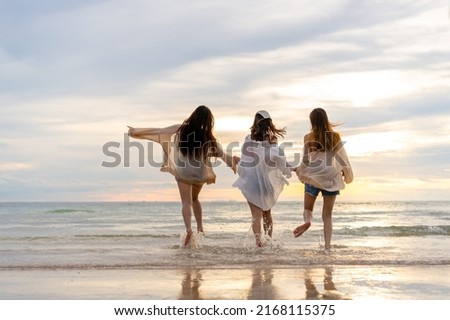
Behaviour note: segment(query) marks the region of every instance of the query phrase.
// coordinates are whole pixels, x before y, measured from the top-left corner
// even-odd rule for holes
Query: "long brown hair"
[[[179,141],[178,145],[181,153],[185,156],[191,157],[192,155],[196,159],[204,159],[209,156],[217,150],[217,141],[213,134],[214,120],[212,113],[208,107],[202,105],[197,107],[191,115],[182,124],[178,130],[179,136]]]
[[[256,112],[253,124],[251,128],[251,139],[255,141],[263,141],[267,140],[272,143],[278,137],[283,137],[286,132],[285,128],[281,129],[276,128],[276,127],[273,123],[271,118],[265,118],[260,114]]]
[[[311,147],[318,151],[330,151],[336,148],[341,142],[341,138],[339,133],[334,131],[333,128],[337,125],[329,122],[327,114],[325,110],[321,108],[314,108],[310,114],[311,129],[313,141],[311,142],[309,147]]]

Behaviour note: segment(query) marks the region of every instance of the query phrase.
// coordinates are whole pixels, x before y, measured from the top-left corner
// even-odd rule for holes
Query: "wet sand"
[[[180,299],[205,300],[302,300],[306,299],[317,300],[355,300],[378,299],[403,300],[445,300],[450,298],[450,266],[339,266],[300,266],[296,268],[228,268],[160,269],[0,269],[0,300],[98,300],[110,299],[125,300],[176,300]]]

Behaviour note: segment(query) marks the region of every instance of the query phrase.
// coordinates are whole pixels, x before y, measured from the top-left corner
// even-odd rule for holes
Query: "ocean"
[[[257,248],[250,228],[251,216],[247,203],[241,202],[203,202],[204,236],[195,236],[192,245],[186,248],[182,244],[185,231],[179,202],[104,202],[0,203],[0,270],[46,269],[165,269],[190,267],[197,268],[246,268],[250,267],[291,268],[302,266],[344,265],[349,266],[450,266],[450,202],[376,202],[356,203],[342,202],[338,199],[333,212],[333,227],[332,250],[327,253],[323,247],[323,226],[320,215],[321,199],[316,204],[312,226],[304,235],[298,238],[293,237],[292,230],[302,222],[302,202],[278,202],[272,211],[274,222],[274,231],[272,239],[268,239],[264,248]]]

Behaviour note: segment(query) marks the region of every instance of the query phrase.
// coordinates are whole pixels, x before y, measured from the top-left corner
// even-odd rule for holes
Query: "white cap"
[[[270,115],[267,111],[263,110],[261,110],[256,113],[260,115],[264,118],[262,119],[271,119]]]

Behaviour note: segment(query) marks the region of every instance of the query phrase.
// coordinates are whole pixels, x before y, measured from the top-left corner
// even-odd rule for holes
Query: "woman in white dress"
[[[290,178],[292,169],[287,163],[284,154],[277,144],[277,139],[285,134],[285,129],[276,129],[268,112],[264,110],[256,112],[250,135],[247,135],[241,150],[241,158],[235,161],[239,162],[238,171],[239,177],[233,186],[239,188],[249,204],[252,216],[252,228],[258,248],[263,245],[262,234],[262,220],[264,220],[264,228],[268,235],[271,236],[273,227],[271,213],[271,209],[275,204],[284,186],[288,184],[286,177]]]
[[[325,110],[321,108],[316,108],[310,113],[311,131],[304,136],[304,145],[303,160],[300,166],[296,170],[299,180],[305,184],[303,217],[304,223],[296,228],[293,232],[295,237],[301,236],[311,225],[313,208],[318,194],[322,193],[323,198],[322,219],[324,224],[323,228],[326,250],[330,249],[331,245],[332,227],[332,212],[336,198],[340,193],[339,191],[345,188],[345,184],[353,182],[353,172],[345,149],[340,134],[333,130],[333,124],[329,122],[327,114]]]
[[[205,183],[210,184],[215,183],[216,177],[210,161],[210,157],[219,157],[229,166],[235,171],[235,166],[233,163],[232,157],[226,154],[213,134],[214,118],[209,108],[205,106],[200,106],[181,124],[177,124],[163,128],[137,128],[129,127],[129,136],[139,139],[147,139],[161,144],[164,152],[164,163],[160,171],[171,173],[176,179],[182,204],[182,214],[186,229],[186,236],[184,242],[184,246],[188,245],[192,237],[191,217],[193,211],[197,226],[197,231],[203,233],[202,212],[202,208],[199,198],[200,191]]]

